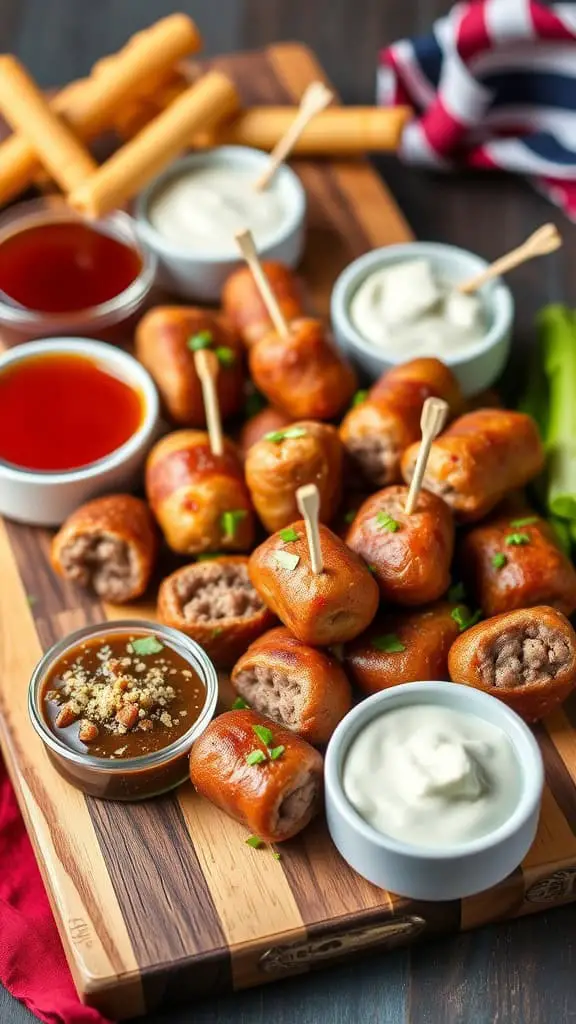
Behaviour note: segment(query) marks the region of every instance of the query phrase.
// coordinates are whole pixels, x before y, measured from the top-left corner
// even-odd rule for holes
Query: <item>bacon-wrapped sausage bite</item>
[[[272,432],[253,446],[248,453],[245,465],[246,480],[254,507],[267,531],[271,533],[288,525],[299,516],[295,493],[303,484],[316,484],[320,498],[320,520],[329,523],[337,510],[341,498],[343,450],[336,427],[313,421],[297,421],[284,430]]]
[[[420,420],[424,402],[429,397],[437,397],[448,401],[451,416],[459,412],[463,402],[459,384],[449,368],[435,358],[419,358],[393,368],[385,373],[369,391],[366,400],[352,408],[344,418],[340,427],[340,434],[354,467],[360,471],[365,480],[376,486],[381,487],[401,481],[400,461],[403,451],[420,437]]]
[[[371,567],[382,596],[385,600],[404,605],[420,605],[435,600],[445,593],[450,583],[450,567],[453,555],[455,531],[453,517],[447,505],[436,495],[420,490],[414,511],[408,516],[404,511],[409,489],[401,484],[381,490],[368,498],[360,508],[350,528],[346,539],[348,546],[363,558]]]
[[[198,642],[219,668],[230,668],[251,643],[274,624],[274,618],[253,587],[248,576],[248,559],[244,556],[222,556],[182,567],[163,580],[158,593],[158,617],[160,621],[181,631]]]
[[[327,339],[323,325],[317,319],[302,319],[292,321],[290,337],[285,339],[272,330],[250,349],[249,358],[250,372],[256,386],[267,398],[269,402],[295,419],[312,419],[329,420],[337,416],[349,403],[356,388],[356,377],[354,371]]]
[[[243,267],[232,274],[227,280],[222,293],[222,301],[224,312],[241,336],[245,346],[249,348],[275,328],[251,272],[247,267]],[[297,277],[286,265],[273,261],[263,261],[262,267],[285,320],[289,322],[304,315],[301,291]]]
[[[483,690],[500,699],[530,723],[545,716],[564,700],[572,690],[576,681],[576,634],[566,617],[554,608],[540,606],[529,609],[522,609],[499,615],[480,623],[462,634],[451,647],[448,658],[450,677],[453,681]]]
[[[252,546],[254,534],[254,518],[248,492],[244,482],[242,467],[236,447],[226,438],[222,456],[213,456],[207,434],[201,431],[181,430],[165,436],[153,448],[148,457],[146,469],[146,490],[149,502],[170,547],[180,554],[193,554],[209,551],[246,551]]]
[[[467,615],[468,611],[462,606],[447,602],[438,602],[427,607],[411,611],[400,611],[379,614],[367,631],[344,647],[344,666],[351,678],[367,696],[401,683],[425,680],[442,680],[448,677],[448,654],[451,646],[459,635],[461,619],[456,610]]]
[[[300,520],[293,523],[289,529],[294,538],[286,541],[279,532],[270,537],[254,551],[249,560],[249,573],[254,586],[267,605],[301,642],[316,646],[326,646],[347,641],[361,633],[371,622],[376,612],[379,600],[378,586],[363,561],[324,525],[320,524],[319,531],[324,567],[319,575],[312,572],[304,522]]]
[[[145,502],[128,494],[114,494],[89,501],[74,511],[54,537],[51,546],[51,560],[54,570],[63,577],[86,587],[92,587],[97,595],[107,601],[118,603],[130,601],[142,595],[147,587],[155,561],[158,547],[156,530],[153,518]]]
[[[323,760],[319,752],[293,732],[250,710],[229,711],[216,718],[194,744],[190,756],[190,778],[196,790],[231,817],[245,825],[249,831],[267,842],[279,842],[293,837],[307,825],[320,807],[322,792]]]
[[[313,745],[325,745],[339,722],[350,709],[352,696],[349,682],[341,666],[333,656],[302,643],[288,629],[281,627],[269,631],[254,642],[233,668],[231,679],[233,687],[248,703],[250,707],[293,731]]]
[[[576,609],[576,572],[570,560],[560,548],[553,528],[543,519],[529,510],[523,510],[521,514],[500,514],[470,530],[463,542],[460,549],[462,572],[470,592],[488,617],[505,612],[543,604],[556,608],[569,617]]]
[[[482,409],[465,415],[454,421],[445,432],[433,441],[423,483],[426,489],[439,495],[450,505],[457,519],[462,522],[477,521],[491,511],[507,492],[523,486],[540,472],[544,464],[544,453],[536,425],[531,417],[523,413],[500,409]],[[402,458],[402,472],[406,483],[411,481],[419,448],[417,442],[406,450]]]
[[[240,434],[239,445],[242,456],[245,460],[251,447],[263,438],[266,434],[283,430],[292,423],[293,419],[281,411],[271,406],[267,406],[246,421],[243,426]]]
[[[159,306],[149,311],[138,324],[135,339],[137,357],[153,377],[170,417],[179,425],[204,428],[206,422],[201,385],[195,368],[194,351],[204,347],[212,348],[218,357],[219,369],[216,385],[221,414],[224,419],[237,412],[241,407],[243,399],[243,353],[239,338],[221,318],[204,310],[181,306]]]

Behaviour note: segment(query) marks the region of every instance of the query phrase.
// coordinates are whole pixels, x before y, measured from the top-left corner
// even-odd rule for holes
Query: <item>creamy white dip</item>
[[[207,166],[189,170],[170,180],[152,198],[148,212],[149,222],[163,238],[181,247],[218,255],[236,252],[234,233],[244,228],[250,229],[258,246],[266,245],[277,233],[286,220],[286,208],[279,189],[273,181],[267,189],[258,192],[254,187],[255,177],[254,171],[220,166]]]
[[[510,740],[500,728],[474,715],[435,705],[418,705],[395,709],[381,715],[360,731],[350,746],[343,768],[343,787],[347,798],[360,815],[378,831],[411,844],[436,847],[457,845],[487,835],[505,822],[518,804],[521,786],[520,766]]]
[[[350,317],[355,328],[366,340],[391,353],[396,353],[406,359],[418,356],[443,356],[464,351],[483,337],[487,329],[482,304],[476,294],[467,295],[459,293],[452,283],[440,279],[435,273],[429,261],[422,258],[399,263],[374,271],[361,284],[351,300]]]

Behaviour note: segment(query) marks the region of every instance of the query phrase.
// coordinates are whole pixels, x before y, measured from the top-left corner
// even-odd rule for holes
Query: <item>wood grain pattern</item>
[[[128,807],[86,799],[56,776],[27,719],[25,695],[28,679],[41,650],[72,629],[91,622],[135,615],[150,618],[154,607],[144,602],[133,608],[101,605],[85,593],[53,577],[47,561],[49,533],[6,523],[0,530],[0,621],[1,625],[0,672],[1,739],[25,817],[33,839],[77,984],[85,997],[116,1017],[128,1017],[166,1002],[189,999],[203,992],[252,985],[366,954],[369,949],[385,950],[441,932],[472,928],[491,920],[523,915],[576,897],[576,795],[570,738],[573,710],[570,705],[562,719],[551,718],[540,731],[548,775],[541,828],[525,865],[491,893],[449,904],[415,904],[376,889],[350,871],[333,848],[321,821],[283,848],[281,861],[244,845],[245,831],[193,794],[190,786],[160,800]],[[370,247],[408,239],[411,233],[385,188],[366,162],[319,164],[300,160],[296,165],[309,194],[310,233],[303,271],[313,308],[326,314],[333,280],[345,264]],[[293,44],[271,48],[263,54],[226,57],[214,62],[232,74],[247,102],[297,100],[310,80],[322,74],[310,52]]]

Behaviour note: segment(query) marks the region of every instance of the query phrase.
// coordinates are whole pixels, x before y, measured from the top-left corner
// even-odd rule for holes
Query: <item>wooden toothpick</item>
[[[488,281],[515,268],[530,259],[553,252],[564,243],[554,223],[547,223],[537,230],[521,245],[498,259],[483,271],[458,285],[457,290],[465,295],[476,291]]]
[[[409,515],[414,511],[425,473],[432,443],[435,438],[443,428],[448,414],[448,403],[440,398],[429,397],[424,404],[421,417],[421,425],[422,439],[404,511]]]
[[[215,456],[221,456],[223,452],[223,438],[221,418],[216,387],[216,382],[219,370],[219,363],[215,353],[206,349],[201,349],[194,353],[195,368],[201,383],[206,418],[211,450]]]
[[[296,492],[296,499],[298,508],[305,522],[307,539],[310,555],[311,567],[313,574],[320,574],[323,570],[323,559],[320,541],[319,526],[319,518],[320,500],[318,488],[313,484],[301,486]]]
[[[254,278],[256,284],[277,332],[282,338],[287,339],[290,333],[288,323],[284,317],[260,262],[252,234],[246,229],[235,234],[235,238],[242,254]]]
[[[256,190],[261,191],[267,188],[275,175],[279,167],[286,159],[300,136],[312,118],[326,108],[333,98],[333,94],[321,81],[315,81],[310,84],[303,94],[298,110],[292,123],[272,151],[268,166],[254,184]]]

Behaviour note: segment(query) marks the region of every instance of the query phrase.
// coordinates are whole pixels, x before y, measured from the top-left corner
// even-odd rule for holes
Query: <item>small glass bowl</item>
[[[90,308],[63,313],[38,312],[12,302],[0,292],[0,335],[4,343],[10,346],[35,339],[59,336],[81,336],[121,344],[130,340],[135,324],[151,299],[150,295],[156,279],[157,261],[156,255],[141,243],[132,218],[128,214],[118,211],[93,222],[94,228],[123,242],[137,253],[142,263],[141,271],[132,283],[118,295],[106,302]],[[54,196],[15,204],[0,215],[0,243],[10,236],[43,223],[84,222],[83,218],[68,206],[61,197]]]
[[[93,797],[122,801],[136,801],[154,797],[170,791],[189,778],[188,758],[191,746],[212,720],[218,699],[218,678],[213,664],[201,647],[193,640],[176,630],[156,623],[137,620],[120,620],[85,627],[68,635],[49,649],[34,669],[29,688],[28,707],[32,725],[42,740],[49,758],[55,769],[70,783]],[[130,632],[156,636],[165,639],[186,660],[202,681],[206,689],[206,700],[199,717],[185,734],[169,746],[153,753],[121,760],[102,758],[77,752],[58,739],[49,727],[42,712],[41,701],[43,686],[49,670],[68,650],[89,639],[112,636]]]

